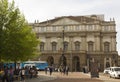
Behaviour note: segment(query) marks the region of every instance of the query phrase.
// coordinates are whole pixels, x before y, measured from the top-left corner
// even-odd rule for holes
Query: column
[[[81,41],[82,39],[80,46],[81,44],[81,49],[82,51],[86,51],[87,49],[86,45],[87,45],[86,41],[86,37],[85,36],[81,36]]]
[[[116,38],[117,37],[113,36],[111,38],[111,51],[116,51]]]
[[[95,36],[95,51],[100,51],[100,36]]]
[[[70,57],[69,55],[70,59],[70,69],[72,73],[73,65],[73,61],[72,63],[73,57],[73,52],[72,54],[74,44],[73,46],[73,37],[69,37],[70,49],[69,47],[70,51]]]
[[[45,49],[45,50],[49,51],[47,50],[51,50],[51,43],[50,45],[51,41],[50,43],[50,37],[46,37]]]

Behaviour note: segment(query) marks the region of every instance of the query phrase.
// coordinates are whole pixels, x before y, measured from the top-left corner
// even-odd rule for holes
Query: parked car
[[[111,79],[111,77],[116,78],[120,78],[120,67],[110,67],[110,73],[109,71],[110,77]]]
[[[110,70],[110,67],[106,68],[105,68],[103,73],[105,74],[109,74]]]

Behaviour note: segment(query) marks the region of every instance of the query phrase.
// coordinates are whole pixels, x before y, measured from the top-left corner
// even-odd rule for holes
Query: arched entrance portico
[[[59,62],[59,66],[66,66],[67,65],[66,58],[63,54],[60,56]]]
[[[80,60],[78,56],[74,56],[73,59],[73,71],[80,71]]]
[[[54,58],[51,56],[49,56],[47,60],[49,66],[52,66],[54,63]]]

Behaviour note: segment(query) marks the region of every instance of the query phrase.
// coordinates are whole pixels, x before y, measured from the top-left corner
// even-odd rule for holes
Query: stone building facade
[[[118,57],[118,53],[116,49],[116,43],[117,45],[116,38],[116,26],[114,18],[107,21],[104,20],[104,15],[89,15],[85,16],[67,16],[57,17],[53,19],[42,22],[37,22],[30,24],[33,28],[33,31],[36,32],[37,36],[37,37],[40,41],[40,45],[38,47],[38,51],[39,49],[40,57],[37,59],[47,61],[49,65],[54,65],[52,66],[59,67],[61,61],[60,60],[63,53],[64,55],[65,64],[69,66],[71,71],[82,71],[82,68],[86,66],[89,70],[90,68],[90,62],[97,62],[98,66],[101,71],[103,71],[104,68],[117,65]]]
[[[120,54],[118,57],[118,65],[120,68]]]

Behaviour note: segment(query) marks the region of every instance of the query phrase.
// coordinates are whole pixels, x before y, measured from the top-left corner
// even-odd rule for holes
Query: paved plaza
[[[69,72],[68,77],[67,75],[63,75],[63,74],[57,72],[53,72],[53,73],[50,77],[49,73],[47,74],[46,74],[43,72],[39,72],[39,76],[37,78],[29,79],[25,80],[25,82],[120,82],[120,79],[109,78],[109,76],[107,75],[102,74],[104,73],[100,73],[100,77],[98,78],[91,78],[90,74],[89,73],[75,72]],[[21,82],[19,81],[14,81],[17,82]]]

